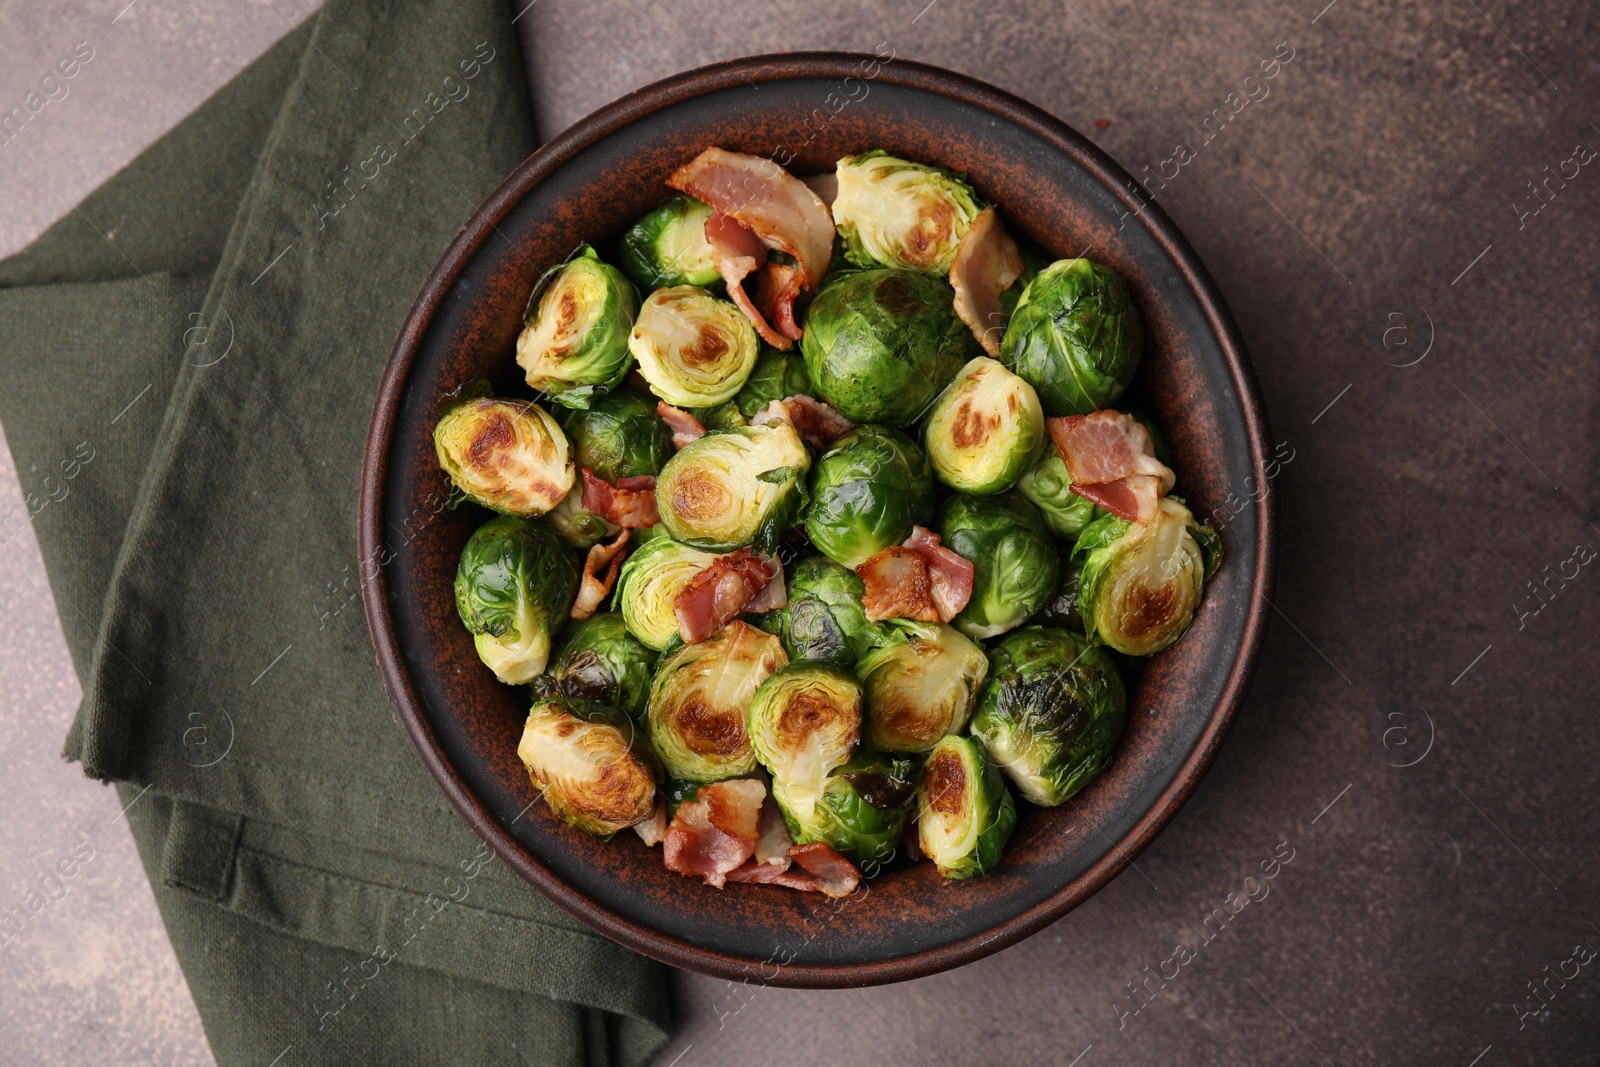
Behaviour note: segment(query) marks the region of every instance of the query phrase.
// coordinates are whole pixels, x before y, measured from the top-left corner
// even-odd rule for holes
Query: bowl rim
[[[1134,196],[1132,176],[1094,143],[1038,106],[974,78],[908,59],[838,51],[800,51],[732,59],[673,75],[608,103],[556,135],[521,162],[469,218],[430,271],[395,340],[378,389],[364,449],[358,509],[358,559],[381,560],[384,481],[394,425],[412,368],[435,311],[473,255],[518,201],[572,156],[637,119],[700,95],[744,84],[795,79],[835,80],[858,73],[864,60],[881,64],[873,80],[948,97],[1021,127],[1073,160],[1140,219],[1199,303],[1234,383],[1256,473],[1264,475],[1269,428],[1250,359],[1227,304],[1199,257],[1157,201]],[[507,866],[564,910],[616,942],[666,964],[726,979],[800,988],[839,988],[911,980],[968,963],[1018,942],[1080,905],[1129,865],[1179,811],[1215,758],[1245,695],[1265,641],[1278,555],[1276,494],[1265,492],[1253,501],[1259,535],[1252,558],[1238,560],[1253,569],[1240,650],[1208,722],[1167,787],[1100,860],[1049,896],[980,934],[902,956],[866,963],[787,963],[771,976],[756,973],[760,961],[705,947],[619,916],[572,886],[521,846],[458,778],[422,709],[400,653],[388,602],[386,566],[360,567],[363,604],[378,667],[398,718],[424,765],[455,810]]]

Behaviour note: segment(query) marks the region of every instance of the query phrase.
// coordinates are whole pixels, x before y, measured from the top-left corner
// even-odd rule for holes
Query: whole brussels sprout
[[[699,420],[709,431],[747,425],[750,419],[768,407],[773,400],[782,400],[795,395],[811,395],[813,388],[802,357],[795,353],[787,353],[763,346],[749,377],[733,399],[717,406],[700,410],[696,413]]]
[[[587,699],[619,708],[635,718],[641,717],[645,710],[658,655],[630,634],[620,613],[608,611],[567,626],[559,647],[545,673],[534,679],[531,686],[534,697],[570,697]]]
[[[629,632],[650,649],[660,652],[678,631],[675,603],[678,594],[703,570],[717,558],[715,554],[698,550],[663,536],[648,540],[627,558],[620,571],[614,594],[614,602],[622,614]]]
[[[1051,533],[1065,540],[1074,541],[1091,522],[1107,513],[1089,500],[1070,491],[1071,478],[1059,451],[1055,447],[1047,445],[1031,468],[1021,477],[1016,486],[1018,492],[1037,507]]]
[[[862,267],[889,267],[923,271],[942,276],[947,275],[965,233],[981,208],[973,189],[960,174],[901,159],[879,150],[840,159],[836,165],[837,193],[831,209],[848,261]]]
[[[951,626],[895,620],[896,639],[861,656],[855,670],[863,685],[867,706],[867,744],[874,749],[889,752],[928,752],[942,737],[960,732],[966,724],[988,670],[988,662],[983,650]]]
[[[808,451],[792,424],[780,421],[707,434],[685,446],[663,467],[655,486],[657,508],[663,526],[674,539],[697,548],[727,550],[754,543],[759,551],[772,552],[781,533],[795,522],[805,494],[805,476],[811,464]]]
[[[713,212],[709,205],[683,194],[674,194],[635,222],[621,238],[620,262],[623,269],[642,291],[649,292],[662,288],[689,285],[712,289],[723,283],[715,261],[715,251],[705,236],[704,225]]]
[[[915,799],[917,779],[912,761],[879,753],[862,752],[838,768],[826,781],[821,797],[813,807],[813,818],[807,826],[790,826],[798,844],[821,840],[859,864],[884,863],[895,854]]]
[[[1087,414],[1112,404],[1130,384],[1141,358],[1144,338],[1140,317],[1121,277],[1108,268],[1082,258],[1056,261],[1039,274],[1025,289],[1007,326],[1001,345],[1001,361],[1034,386],[1048,416]]]
[[[544,525],[510,516],[493,517],[470,536],[461,554],[454,585],[458,613],[473,638],[479,657],[505,684],[525,684],[545,670],[552,638],[566,620],[577,589],[580,574],[572,552]]]
[[[720,404],[733,398],[743,386],[754,365],[759,351],[757,336],[748,318],[731,302],[718,298],[701,288],[685,285],[655,291],[643,304],[628,343],[640,371],[654,393],[669,404],[683,408],[700,408]]]
[[[637,735],[634,723],[617,709],[580,698],[539,699],[532,705],[517,751],[550,809],[573,827],[604,838],[654,815],[658,766],[643,737]]]
[[[843,669],[819,662],[802,660],[788,663],[765,680],[750,703],[746,728],[757,759],[770,773],[776,786],[781,784],[790,801],[810,806],[819,797],[828,775],[850,758],[860,739],[862,724],[862,688],[853,676]]]
[[[931,523],[935,505],[935,489],[930,465],[920,446],[899,431],[864,425],[839,440],[817,463],[810,481],[811,503],[806,514],[806,534],[815,546],[830,558],[847,567],[856,567],[886,547],[903,542],[914,525]]]
[[[553,418],[538,404],[479,395],[464,396],[448,405],[432,433],[438,462],[458,491],[473,502],[508,515],[535,517],[552,510],[575,484],[575,470],[566,436]]]
[[[951,623],[972,638],[990,638],[1020,625],[1056,591],[1061,565],[1057,548],[1038,509],[1013,491],[987,497],[951,496],[941,506],[937,527],[944,545],[974,564],[973,588],[968,604]]]
[[[919,845],[945,877],[963,879],[989,872],[997,863],[1016,822],[1016,807],[1000,772],[981,745],[969,737],[949,736],[940,741],[929,755],[917,796]]]
[[[996,493],[1011,487],[1034,463],[1046,441],[1043,410],[1033,387],[992,358],[983,355],[968,362],[936,400],[926,424],[925,436],[929,458],[940,481],[958,491],[975,494]]]
[[[895,632],[888,624],[868,622],[862,604],[865,583],[854,572],[820,555],[809,555],[796,562],[787,581],[787,605],[779,613],[779,633],[789,658],[817,660],[848,668],[870,649],[892,639]]]
[[[1023,798],[1043,807],[1057,806],[1082,789],[1107,767],[1126,718],[1126,699],[1123,683],[1108,652],[1065,630],[1030,626],[1009,633],[989,650],[990,672],[971,724],[971,731]]]
[[[642,394],[628,388],[599,397],[588,409],[573,412],[563,421],[577,467],[586,467],[614,486],[623,478],[656,475],[673,453],[671,431],[657,413],[655,403]]]
[[[1091,524],[1080,536],[1072,556],[1083,564],[1079,590],[1080,609],[1088,636],[1126,655],[1148,656],[1173,644],[1186,630],[1201,599],[1205,582],[1214,571],[1221,545],[1211,527],[1198,525],[1186,506],[1171,496],[1162,498],[1155,518],[1148,524],[1133,523],[1109,514]]]
[[[574,485],[556,506],[544,516],[548,524],[569,544],[585,550],[599,542],[612,537],[622,529],[603,517],[585,509],[582,503],[583,489],[581,485]]]
[[[569,260],[546,273],[535,288],[536,298],[516,345],[516,360],[526,373],[527,385],[566,407],[583,408],[622,380],[633,365],[629,352],[629,334],[639,309],[638,295],[626,277],[614,267],[601,261],[593,248],[584,243]]]
[[[978,349],[970,331],[953,310],[954,292],[944,279],[911,271],[880,269],[837,274],[826,281],[808,310],[801,346],[809,374],[821,397],[851,421],[905,426],[917,420],[940,390]]]
[[[1061,581],[1053,595],[1029,621],[1033,624],[1068,630],[1080,635],[1084,633],[1084,623],[1079,604],[1079,593],[1083,561],[1070,557],[1061,560]]]
[[[758,765],[746,728],[747,713],[760,684],[787,661],[779,640],[736,619],[702,643],[679,646],[662,658],[651,688],[646,715],[647,730],[654,747],[669,775],[685,781],[707,782],[750,774]]]

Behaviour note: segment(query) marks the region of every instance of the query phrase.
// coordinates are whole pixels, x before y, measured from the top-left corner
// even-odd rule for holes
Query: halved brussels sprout
[[[710,407],[732,399],[741,389],[755,364],[759,349],[756,333],[748,318],[733,304],[697,287],[687,285],[657,290],[645,301],[628,341],[640,372],[657,396],[678,408]]]
[[[862,680],[867,706],[867,745],[886,752],[927,752],[943,737],[959,732],[966,724],[989,667],[984,651],[951,626],[895,620],[896,639],[863,655],[856,665],[856,674]]]
[[[691,285],[710,289],[719,286],[722,280],[715,262],[715,251],[705,236],[704,225],[714,212],[709,205],[683,194],[674,194],[635,222],[622,237],[620,259],[622,268],[643,292],[674,286]]]
[[[826,281],[808,310],[801,347],[809,374],[821,397],[851,421],[905,426],[917,420],[941,389],[979,349],[969,330],[953,311],[954,292],[942,278],[905,270],[878,269],[835,274]]]
[[[997,493],[1012,486],[1033,464],[1046,440],[1043,410],[1033,387],[992,358],[980,355],[965,365],[936,401],[925,426],[928,457],[941,482],[959,491],[976,494]]]
[[[617,707],[636,718],[642,717],[645,709],[658,655],[629,633],[621,613],[609,612],[594,615],[567,627],[557,651],[546,671],[531,683],[534,697],[570,697],[587,699]]]
[[[593,248],[584,243],[569,260],[546,273],[534,290],[538,297],[516,342],[516,361],[525,370],[527,385],[566,407],[583,408],[620,382],[632,366],[628,340],[639,306],[638,294],[622,272],[601,261]]]
[[[879,150],[840,159],[836,165],[837,193],[831,209],[848,261],[862,267],[893,267],[947,275],[966,230],[982,208],[973,190],[960,174],[901,159]]]
[[[1052,445],[1046,444],[1034,465],[1017,481],[1016,490],[1038,508],[1050,532],[1057,537],[1073,542],[1092,521],[1107,513],[1091,501],[1070,491],[1071,478],[1059,451]]]
[[[622,389],[599,398],[587,409],[572,412],[564,420],[564,426],[571,443],[576,466],[589,468],[598,476],[614,485],[624,478],[657,474],[673,453],[671,431],[657,413],[655,401],[632,389]]]
[[[648,540],[627,558],[620,571],[614,595],[614,603],[623,615],[628,630],[648,648],[661,652],[678,631],[675,603],[678,594],[703,570],[717,558],[715,554],[698,550],[663,536]]]
[[[896,430],[864,425],[838,441],[817,463],[810,482],[811,501],[805,521],[807,535],[814,545],[831,559],[847,567],[856,567],[884,548],[903,542],[915,525],[932,522],[935,489],[931,466],[919,445]]]
[[[575,470],[566,436],[553,418],[537,404],[487,396],[471,396],[446,408],[432,434],[439,463],[457,490],[473,502],[502,513],[534,518],[553,509],[575,484]]]
[[[748,774],[757,769],[757,758],[746,729],[746,718],[754,695],[762,683],[787,661],[778,639],[736,619],[702,643],[677,647],[662,659],[652,685],[645,719],[652,744],[671,777],[687,781],[706,782]]]
[[[896,851],[915,799],[917,776],[912,761],[879,753],[862,752],[837,769],[828,779],[808,824],[802,826],[789,819],[797,843],[823,841],[859,864],[886,862]]]
[[[621,529],[603,517],[585,509],[582,504],[583,490],[582,485],[574,485],[556,506],[544,516],[549,525],[568,543],[580,549],[586,549],[601,541],[611,538]]]
[[[1123,683],[1108,652],[1065,630],[1031,626],[1009,633],[989,650],[990,672],[971,724],[971,735],[981,741],[996,764],[1024,798],[1040,806],[1055,807],[1082,789],[1107,767],[1125,721],[1126,699]]]
[[[484,523],[467,541],[460,559],[454,585],[458,613],[473,638],[480,659],[506,684],[526,684],[546,668],[552,637],[565,622],[576,591],[580,573],[572,553],[547,526],[512,516],[501,516]]]
[[[703,426],[712,431],[745,425],[758,413],[766,409],[773,400],[782,400],[795,395],[811,395],[813,388],[803,360],[797,353],[787,353],[763,346],[752,371],[743,386],[732,400],[714,407],[699,410],[696,414]]]
[[[944,545],[974,564],[973,588],[968,604],[951,623],[972,638],[990,638],[1020,625],[1056,592],[1061,564],[1058,551],[1037,508],[1013,491],[986,497],[955,495],[942,504],[937,527]]]
[[[1148,656],[1169,646],[1185,632],[1201,599],[1205,582],[1213,574],[1220,543],[1211,527],[1198,525],[1187,507],[1173,497],[1163,497],[1152,523],[1133,523],[1109,514],[1091,524],[1080,536],[1072,556],[1084,566],[1078,596],[1087,635],[1127,655]]]
[[[778,632],[791,659],[812,659],[848,668],[870,649],[893,639],[895,631],[885,623],[875,623],[867,621],[861,600],[864,592],[863,580],[850,570],[820,555],[810,555],[796,562],[787,581],[787,606],[780,611]]]
[[[1143,332],[1140,317],[1122,278],[1110,269],[1085,259],[1068,259],[1055,262],[1040,273],[1025,289],[1007,326],[1001,348],[1001,360],[1036,389],[1047,416],[1086,414],[1111,405],[1130,384],[1143,352]]]
[[[740,427],[709,434],[686,445],[664,466],[656,482],[656,502],[663,526],[674,539],[698,548],[726,550],[753,543],[763,552],[775,549],[779,533],[794,523],[804,495],[804,478],[811,464],[808,451],[792,424],[780,421],[757,426]]]
[[[862,688],[846,670],[823,663],[803,660],[788,663],[765,680],[750,703],[746,729],[758,760],[783,787],[791,802],[807,806],[819,799],[828,774],[849,759],[860,740],[862,724]]]
[[[1002,776],[981,745],[971,738],[953,736],[942,739],[929,755],[917,797],[917,824],[920,847],[945,877],[961,879],[987,873],[996,865],[1016,822],[1016,807]]]
[[[654,758],[631,720],[617,709],[596,702],[573,698],[538,699],[532,706],[517,751],[551,810],[573,827],[604,838],[650,817],[655,809],[657,770]]]

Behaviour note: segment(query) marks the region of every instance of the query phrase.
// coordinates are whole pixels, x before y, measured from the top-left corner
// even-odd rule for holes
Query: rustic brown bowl
[[[618,942],[667,963],[722,977],[791,986],[832,987],[904,980],[963,964],[1014,943],[1082,903],[1125,867],[1176,812],[1214,757],[1242,699],[1264,636],[1276,555],[1275,506],[1267,487],[1268,431],[1250,364],[1228,310],[1197,256],[1160,207],[1140,200],[1128,175],[1084,137],[1038,109],[979,81],[899,59],[813,52],[722,63],[659,82],[587,116],[527,159],[476,212],[433,269],[403,326],[382,379],[366,449],[359,517],[360,558],[384,561],[362,588],[367,618],[389,694],[424,762],[454,806],[511,869],[571,913]],[[465,381],[486,376],[511,395],[526,395],[511,358],[525,303],[538,275],[581,241],[609,239],[662,198],[666,175],[710,144],[776,158],[800,174],[828,170],[839,156],[877,148],[965,172],[1012,226],[1052,258],[1088,254],[1126,277],[1149,333],[1138,392],[1172,439],[1182,489],[1195,513],[1222,523],[1226,557],[1184,639],[1146,664],[1131,688],[1129,723],[1110,770],[1064,807],[1024,810],[1001,866],[988,877],[950,884],[927,863],[891,868],[841,902],[770,886],[734,885],[720,891],[671,872],[630,833],[605,843],[563,826],[540,802],[515,751],[528,704],[524,689],[501,686],[480,663],[456,615],[451,587],[459,550],[485,513],[440,510],[446,486],[430,445],[438,396]]]

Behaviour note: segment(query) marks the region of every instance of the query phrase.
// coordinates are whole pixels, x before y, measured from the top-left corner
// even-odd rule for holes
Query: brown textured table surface
[[[1285,463],[1267,491],[1280,493],[1283,548],[1273,632],[1250,698],[1215,768],[1176,820],[1118,881],[1053,927],[989,960],[922,981],[861,991],[800,992],[679,978],[680,1027],[660,1064],[1383,1063],[1474,1065],[1600,1063],[1600,820],[1596,820],[1600,612],[1598,239],[1600,235],[1600,24],[1584,0],[1515,6],[1501,0],[1118,3],[1102,0],[783,4],[519,0],[532,91],[546,136],[627,90],[691,66],[757,52],[812,48],[881,49],[978,76],[1036,102],[1092,136],[1151,187],[1212,269],[1250,345]],[[0,1064],[209,1064],[211,1056],[112,795],[56,758],[78,694],[31,530],[0,547],[0,908],[24,899],[56,861],[77,851],[76,873],[0,952]],[[47,68],[85,42],[95,58],[0,154],[0,252],[19,248],[315,7],[306,0],[0,1],[0,112],[20,102]],[[37,478],[0,455],[0,514]],[[1276,855],[1282,862],[1250,899],[1243,880]],[[1249,77],[1274,56],[1282,63],[1271,80]]]

